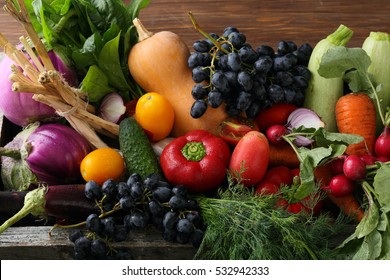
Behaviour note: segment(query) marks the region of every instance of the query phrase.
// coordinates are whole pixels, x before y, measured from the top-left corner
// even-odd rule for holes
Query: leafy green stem
[[[76,15],[75,9],[71,9],[62,17],[61,17],[57,24],[54,25],[53,30],[54,31],[57,33],[60,33],[63,29],[67,23],[70,18]]]
[[[303,135],[299,133],[293,133],[291,134],[290,134],[282,136],[282,137],[292,148],[296,154],[300,162],[304,161],[303,160],[303,158],[301,157],[299,152],[296,146],[293,142],[293,140],[291,140],[291,136],[293,135],[297,136],[295,135]],[[304,134],[307,135],[309,134]]]
[[[374,94],[375,101],[377,105],[377,110],[380,117],[381,121],[384,126],[386,126],[386,120],[381,109],[381,103],[378,96],[377,92],[371,80],[367,74],[365,74],[365,76],[372,91],[373,96]]]
[[[375,191],[372,187],[367,181],[363,181],[361,184],[363,189],[365,189],[366,193],[366,194],[370,193],[374,196],[377,201],[378,199],[377,195]]]

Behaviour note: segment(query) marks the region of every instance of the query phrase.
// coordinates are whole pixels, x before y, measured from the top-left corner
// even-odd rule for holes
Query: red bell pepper
[[[227,143],[222,139],[205,130],[193,130],[184,135],[173,140],[164,149],[160,157],[160,164],[166,178],[171,184],[178,185],[184,185],[190,192],[197,193],[209,191],[219,187],[221,183],[225,180],[227,167],[229,163],[231,152]]]

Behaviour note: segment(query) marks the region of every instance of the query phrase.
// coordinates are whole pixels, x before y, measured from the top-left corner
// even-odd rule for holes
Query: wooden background
[[[224,28],[228,26],[234,26],[246,34],[248,42],[255,47],[264,44],[275,46],[279,40],[292,40],[299,44],[308,42],[314,45],[321,39],[336,30],[341,23],[354,30],[354,35],[350,42],[349,46],[359,47],[371,31],[380,31],[390,33],[390,0],[384,0],[293,0],[278,0],[274,1],[262,0],[245,0],[241,1],[231,0],[152,0],[150,5],[141,11],[140,19],[149,30],[155,32],[163,30],[169,30],[178,33],[190,47],[194,41],[202,37],[192,26],[187,13],[192,11],[201,27],[206,31],[221,34]],[[23,30],[19,24],[1,9],[0,14],[0,30],[12,43],[16,43],[19,36],[23,34]]]
[[[299,44],[308,42],[314,46],[317,42],[331,33],[342,23],[354,31],[354,35],[350,41],[349,46],[360,47],[371,31],[380,31],[390,33],[390,0],[322,0],[246,0],[242,1],[230,0],[152,0],[151,4],[141,12],[140,18],[143,23],[150,31],[157,32],[163,30],[170,30],[180,35],[190,48],[194,41],[203,37],[193,27],[188,16],[188,12],[192,11],[201,27],[207,32],[222,34],[224,28],[228,26],[235,26],[246,35],[247,41],[256,47],[262,44],[267,44],[275,47],[279,40],[292,40]],[[44,259],[66,259],[71,258],[71,245],[65,233],[61,233],[55,238],[47,238],[48,227],[35,227],[19,230],[12,228],[0,237],[0,259],[29,259],[33,258]],[[182,259],[191,258],[194,252],[193,248],[189,246],[175,246],[167,242],[162,242],[157,232],[150,232],[150,236],[138,235],[132,238],[131,242],[123,244],[135,250],[135,259],[152,259],[171,258]],[[0,31],[11,43],[16,44],[19,37],[25,33],[20,24],[0,8]]]

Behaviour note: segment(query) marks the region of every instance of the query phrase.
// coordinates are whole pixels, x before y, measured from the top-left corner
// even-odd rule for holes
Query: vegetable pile
[[[5,9],[22,23],[28,35],[15,47],[0,33],[0,44],[5,50],[0,77],[0,111],[18,130],[13,140],[0,148],[3,189],[0,194],[2,223],[0,233],[30,215],[54,220],[52,230],[74,228],[69,238],[74,245],[74,259],[121,259],[133,257],[128,250],[114,251],[111,243],[124,241],[132,230],[154,225],[165,241],[192,245],[197,248],[195,259],[390,259],[390,191],[386,184],[390,178],[390,87],[390,34],[372,31],[359,49],[346,46],[354,32],[343,25],[312,47],[308,42],[298,46],[294,41],[280,40],[276,48],[262,44],[256,48],[247,43],[246,36],[235,27],[227,27],[221,35],[204,32],[190,12],[189,19],[202,38],[194,42],[192,52],[178,35],[170,31],[150,32],[138,18],[140,10],[147,7],[150,1],[140,0],[125,4],[119,0],[23,1],[6,1]],[[2,201],[15,201],[8,210]]]

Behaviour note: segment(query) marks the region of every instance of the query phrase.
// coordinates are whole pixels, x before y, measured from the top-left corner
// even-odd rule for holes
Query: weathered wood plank
[[[0,235],[0,259],[5,260],[33,259],[38,260],[73,259],[73,244],[69,241],[68,237],[70,229],[54,229],[49,237],[50,226],[32,227],[13,227],[8,229]],[[177,259],[192,259],[197,249],[188,244],[171,243],[163,240],[159,231],[151,226],[143,230],[132,231],[126,241],[122,242],[112,243],[114,249],[125,248],[130,249],[135,259],[158,259],[162,260]]]

